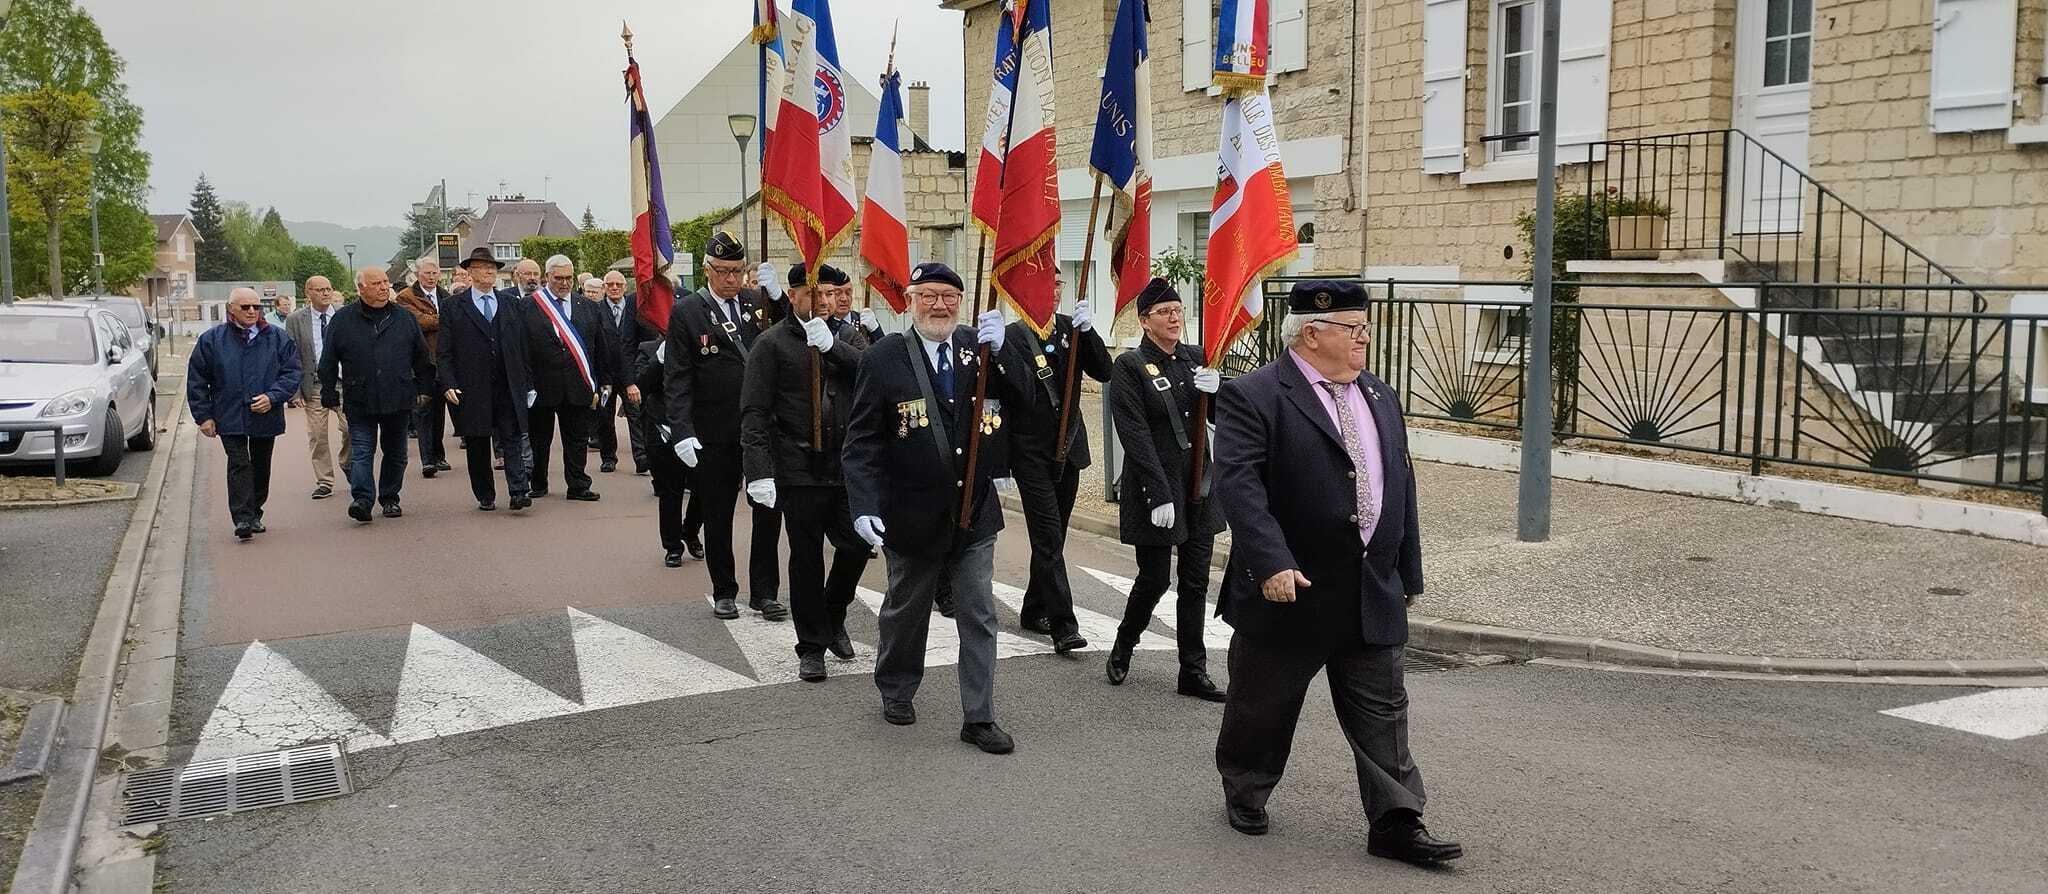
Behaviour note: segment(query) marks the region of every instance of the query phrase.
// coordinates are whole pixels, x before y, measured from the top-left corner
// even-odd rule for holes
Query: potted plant
[[[1609,187],[1606,198],[1607,236],[1610,259],[1657,259],[1665,244],[1670,208],[1652,197],[1633,197],[1621,195],[1617,187]]]

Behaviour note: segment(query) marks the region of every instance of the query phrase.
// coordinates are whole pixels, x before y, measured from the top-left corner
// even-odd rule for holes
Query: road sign
[[[459,261],[458,255],[459,237],[454,233],[439,233],[437,237],[438,260],[439,266],[445,269],[455,268]]]

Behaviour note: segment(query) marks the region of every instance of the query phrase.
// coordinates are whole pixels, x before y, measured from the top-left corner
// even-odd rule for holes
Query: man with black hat
[[[1072,315],[1056,314],[1050,332],[1042,339],[1025,320],[1010,323],[1006,339],[1007,363],[1032,378],[1026,397],[1012,407],[1013,428],[1009,445],[1010,466],[1017,484],[1031,549],[1028,581],[1021,607],[1021,626],[1028,631],[1050,635],[1056,652],[1064,654],[1089,645],[1078,631],[1063,550],[1082,472],[1091,464],[1086,429],[1079,407],[1081,374],[1105,382],[1110,378],[1111,360],[1101,337],[1094,331],[1090,304],[1082,299]],[[1064,450],[1058,442],[1063,418],[1067,427]]]
[[[884,720],[901,726],[916,722],[913,701],[923,674],[932,599],[940,580],[951,580],[960,645],[958,668],[964,724],[959,737],[988,753],[1010,753],[1014,741],[995,722],[992,696],[997,628],[991,588],[995,540],[1004,523],[993,481],[1007,475],[1003,407],[1020,399],[1024,386],[1007,374],[1001,358],[1006,333],[1000,311],[981,313],[973,328],[959,324],[963,282],[946,264],[931,262],[913,268],[910,288],[913,324],[911,331],[884,336],[863,354],[844,451],[844,471],[856,532],[886,556],[888,591],[879,616],[880,638],[874,679],[882,697]],[[973,412],[977,376],[986,373],[986,400],[978,419]],[[972,473],[967,470],[971,431],[982,434]],[[970,508],[964,528],[959,522],[964,488]],[[978,349],[986,346],[991,369],[982,370]]]
[[[503,466],[511,510],[525,510],[530,504],[528,409],[538,397],[531,384],[523,306],[514,292],[492,289],[500,265],[488,247],[477,247],[460,267],[470,273],[473,285],[442,301],[437,366],[438,384],[454,418],[456,436],[463,438],[468,474],[480,511],[496,509],[496,491],[492,476],[493,442],[506,459]]]
[[[723,619],[737,618],[738,585],[732,547],[732,531],[743,470],[740,449],[740,398],[748,353],[769,317],[768,300],[761,292],[744,287],[748,270],[744,246],[730,234],[721,231],[713,235],[706,246],[706,287],[678,299],[671,311],[664,368],[668,421],[675,439],[672,452],[690,469],[691,513],[702,517],[707,562],[712,582],[713,616]],[[772,509],[751,502],[752,534],[749,562],[750,607],[769,620],[780,621],[789,615],[777,597],[779,586],[778,551],[780,516]]]
[[[1365,370],[1370,334],[1365,290],[1355,282],[1295,283],[1280,336],[1290,349],[1279,359],[1234,381],[1218,393],[1216,494],[1236,535],[1221,597],[1221,613],[1235,630],[1230,644],[1230,690],[1215,750],[1229,823],[1253,836],[1267,831],[1266,802],[1284,771],[1304,695],[1314,676],[1326,671],[1333,705],[1355,758],[1361,798],[1370,826],[1368,854],[1428,865],[1462,857],[1459,844],[1434,838],[1421,823],[1425,787],[1408,748],[1407,703],[1401,659],[1408,632],[1406,606],[1424,590],[1415,482],[1399,400],[1391,388]]]
[[[825,650],[847,660],[854,655],[844,618],[872,550],[853,529],[842,474],[841,447],[861,352],[843,336],[852,336],[858,327],[848,327],[835,337],[823,315],[825,288],[851,288],[849,275],[829,265],[820,265],[814,278],[799,264],[788,273],[790,313],[758,338],[748,356],[742,397],[741,440],[748,494],[756,504],[779,510],[789,536],[789,606],[798,638],[799,678],[815,683],[826,679]],[[828,579],[822,554],[828,538],[835,552]]]
[[[1138,571],[1105,669],[1109,683],[1120,686],[1127,678],[1132,654],[1164,593],[1177,580],[1170,565],[1178,548],[1176,623],[1179,656],[1178,693],[1210,701],[1224,700],[1207,671],[1203,629],[1208,612],[1206,598],[1214,539],[1223,526],[1223,515],[1209,496],[1210,475],[1192,485],[1196,426],[1207,426],[1207,420],[1194,416],[1199,394],[1213,394],[1220,385],[1220,374],[1202,366],[1202,351],[1181,341],[1185,318],[1181,298],[1165,279],[1153,278],[1134,299],[1144,335],[1138,348],[1118,356],[1107,397],[1124,461],[1119,481],[1120,541],[1135,546]]]

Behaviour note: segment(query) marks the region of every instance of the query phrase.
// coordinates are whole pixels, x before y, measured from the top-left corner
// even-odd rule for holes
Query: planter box
[[[1664,246],[1669,219],[1661,216],[1617,216],[1608,218],[1608,240],[1610,257],[1616,259],[1657,259]]]

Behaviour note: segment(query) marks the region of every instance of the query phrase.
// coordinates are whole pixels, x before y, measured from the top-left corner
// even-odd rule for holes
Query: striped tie
[[[1375,502],[1372,498],[1368,461],[1362,443],[1357,422],[1346,399],[1345,389],[1353,386],[1327,381],[1319,382],[1329,393],[1335,406],[1346,451],[1353,463],[1356,474],[1355,493],[1358,519],[1363,530],[1376,526]]]

